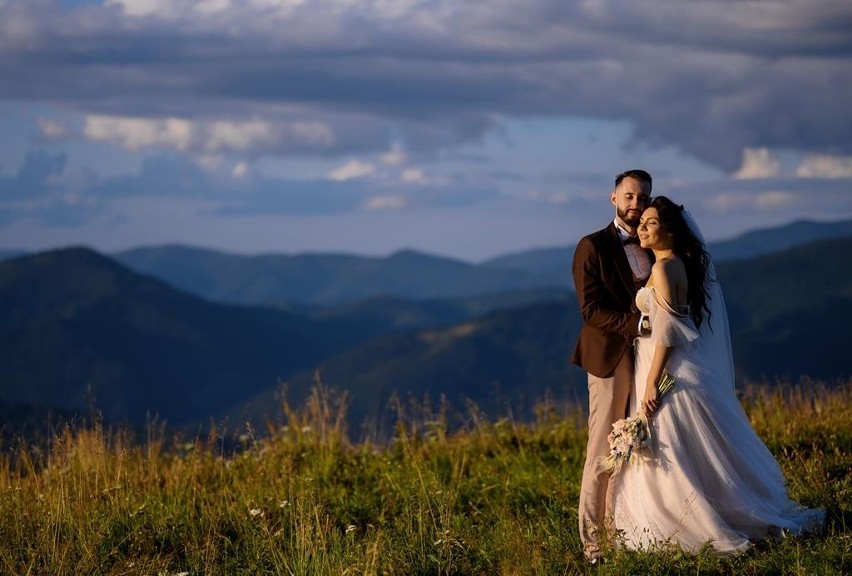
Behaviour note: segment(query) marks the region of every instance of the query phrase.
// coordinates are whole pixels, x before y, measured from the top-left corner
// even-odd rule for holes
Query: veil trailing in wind
[[[735,375],[727,310],[721,286],[718,280],[714,263],[711,256],[708,260],[709,270],[705,288],[707,289],[708,297],[707,305],[709,310],[708,316],[699,328],[700,338],[696,344],[704,355],[710,360],[709,364],[717,370],[720,381],[730,382],[731,388],[735,388]],[[683,210],[683,217],[690,231],[706,246],[703,234],[689,211]]]

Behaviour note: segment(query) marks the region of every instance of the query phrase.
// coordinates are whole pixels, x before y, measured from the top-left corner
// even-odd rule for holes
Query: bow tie
[[[636,236],[628,236],[622,240],[622,244],[625,245],[631,244],[640,245],[640,241],[638,237]]]

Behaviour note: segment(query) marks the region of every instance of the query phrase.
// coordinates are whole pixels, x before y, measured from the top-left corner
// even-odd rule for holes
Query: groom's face
[[[615,189],[611,196],[611,201],[616,208],[616,215],[623,225],[631,229],[631,233],[638,225],[639,221],[643,211],[650,200],[650,185],[635,178],[629,177],[623,179]]]

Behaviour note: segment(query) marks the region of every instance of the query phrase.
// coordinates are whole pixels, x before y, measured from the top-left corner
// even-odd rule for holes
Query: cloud
[[[743,157],[742,164],[739,170],[733,174],[733,177],[739,179],[759,179],[777,176],[781,170],[780,162],[774,157],[770,151],[765,148],[755,149],[749,149],[747,148],[743,150]]]
[[[724,3],[724,11],[712,2],[615,1],[568,3],[561,0],[542,0],[519,11],[515,2],[372,0],[314,0],[310,2],[263,0],[114,0],[72,9],[47,0],[9,0],[0,7],[0,60],[4,77],[0,98],[45,103],[100,118],[147,118],[156,124],[124,128],[108,140],[124,146],[185,146],[194,153],[210,137],[200,124],[217,121],[266,123],[273,132],[252,134],[247,141],[226,139],[219,146],[259,154],[268,149],[284,154],[350,154],[387,149],[391,141],[401,142],[407,150],[433,152],[476,142],[499,128],[499,117],[589,117],[631,125],[635,142],[654,147],[671,146],[732,174],[742,165],[742,149],[795,150],[808,154],[852,155],[852,112],[840,95],[851,93],[852,7],[847,0]],[[159,123],[170,117],[191,123],[202,135],[187,136]],[[300,134],[296,121],[325,125]]]
[[[17,221],[28,219],[49,227],[59,227],[80,226],[102,214],[105,208],[104,200],[89,192],[96,180],[84,171],[67,171],[67,155],[63,153],[54,153],[44,150],[36,150],[27,153],[18,171],[11,176],[0,176],[0,225],[7,226]]]
[[[67,155],[63,153],[51,153],[45,150],[38,150],[27,153],[20,168],[13,176],[5,177],[0,176],[0,202],[21,199],[30,199],[42,197],[52,192],[62,189],[61,177],[64,173],[67,162]]]
[[[237,120],[202,118],[193,120],[181,118],[154,118],[90,115],[86,117],[82,134],[90,140],[112,142],[130,151],[149,149],[172,150],[194,154],[203,162],[209,163],[210,158],[225,153],[234,153],[250,156],[290,149],[317,150],[332,147],[336,144],[336,135],[328,125],[322,122],[295,121]]]
[[[402,174],[402,178],[403,182],[410,183],[424,183],[426,179],[421,169],[413,168],[409,168],[404,170]]]
[[[150,119],[100,116],[93,115],[87,117],[83,131],[87,138],[98,141],[111,141],[119,144],[126,149],[133,151],[151,147],[171,148],[182,151],[188,149],[192,136],[193,128],[190,122],[178,118]]]
[[[407,168],[402,171],[401,178],[402,182],[406,184],[421,185],[429,185],[442,186],[448,184],[449,180],[443,177],[427,176],[421,168],[413,168]]]
[[[270,124],[257,120],[245,122],[218,121],[209,126],[208,133],[204,139],[203,148],[209,152],[220,152],[224,150],[246,151],[260,143],[269,142],[275,139],[274,131]]]
[[[196,5],[196,10],[205,14],[212,14],[223,11],[230,7],[231,3],[231,0],[201,0]]]
[[[798,167],[796,171],[796,175],[803,178],[829,178],[833,179],[842,178],[852,178],[852,156],[846,157],[838,157],[827,155],[811,155],[806,157]]]
[[[407,154],[402,150],[398,148],[394,148],[381,156],[382,163],[389,167],[397,166],[401,165],[405,163],[407,159]]]
[[[120,6],[126,16],[137,18],[142,17],[155,17],[161,19],[173,19],[187,17],[194,15],[202,17],[213,16],[232,8],[237,9],[254,8],[258,9],[273,10],[286,13],[291,9],[301,4],[304,0],[244,0],[240,3],[240,0],[106,0],[106,5]]]
[[[59,121],[47,118],[38,118],[37,123],[40,135],[47,140],[55,140],[60,139],[66,135],[67,131],[66,125]]]
[[[792,192],[768,191],[760,194],[754,199],[754,204],[757,208],[764,209],[776,209],[791,206],[794,202],[795,198]]]
[[[289,128],[295,139],[311,145],[321,147],[330,147],[335,143],[336,139],[333,129],[326,124],[321,122],[296,122]]]
[[[376,196],[369,199],[364,208],[369,211],[393,211],[402,209],[407,205],[407,201],[405,197],[397,195],[391,196]]]
[[[729,228],[735,221],[740,223],[737,227],[744,229],[756,226],[758,222],[770,224],[781,218],[787,221],[808,217],[834,219],[852,216],[852,208],[849,203],[849,181],[845,179],[831,179],[801,178],[790,174],[772,178],[711,180],[702,182],[686,182],[675,185],[661,182],[660,186],[666,186],[666,195],[682,204],[696,216],[701,224],[704,219],[714,223],[707,230]],[[749,218],[754,218],[754,225],[749,224]]]
[[[353,160],[328,173],[328,177],[332,180],[339,181],[343,181],[362,178],[373,174],[375,170],[374,165],[363,163],[357,160]]]
[[[233,168],[231,172],[232,176],[236,178],[241,178],[246,175],[248,171],[248,165],[244,162],[238,162]]]
[[[106,0],[106,6],[114,5],[121,7],[126,15],[131,16],[147,16],[156,15],[164,17],[170,16],[176,13],[174,6],[181,2],[173,0]]]
[[[268,175],[245,160],[234,161],[224,156],[207,156],[196,159],[177,153],[150,154],[143,157],[138,171],[106,176],[81,168],[67,169],[67,154],[37,150],[29,153],[15,174],[0,177],[0,210],[4,211],[4,222],[30,218],[39,219],[49,225],[62,222],[62,209],[70,209],[67,220],[81,226],[87,217],[96,218],[109,207],[132,198],[145,198],[166,201],[194,202],[209,215],[222,218],[251,215],[328,215],[383,210],[399,210],[411,205],[410,198],[399,193],[400,180],[377,172],[375,164],[353,159],[324,176],[295,178]],[[422,209],[469,206],[493,199],[493,193],[477,184],[447,181],[443,187],[418,188],[417,206]]]

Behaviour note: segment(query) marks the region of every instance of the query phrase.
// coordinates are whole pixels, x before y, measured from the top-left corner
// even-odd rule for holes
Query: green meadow
[[[0,469],[0,572],[7,574],[144,574],[148,575],[257,574],[351,575],[374,574],[840,574],[852,572],[852,384],[829,385],[806,381],[794,385],[748,386],[740,397],[755,428],[781,463],[793,498],[804,505],[827,508],[829,521],[823,534],[761,543],[739,556],[720,556],[708,548],[695,556],[668,549],[645,554],[612,549],[602,567],[585,565],[580,550],[576,512],[586,432],[582,407],[540,402],[533,422],[484,418],[473,405],[464,409],[421,403],[397,407],[399,421],[389,440],[350,440],[344,396],[318,386],[304,406],[282,405],[280,418],[261,433],[247,429],[239,446],[224,448],[223,433],[215,431],[198,438],[172,437],[156,426],[142,439],[97,425],[57,430],[45,444],[5,444]]]

